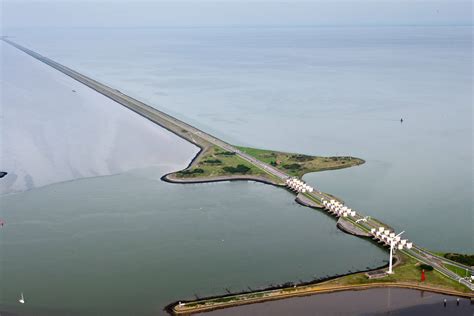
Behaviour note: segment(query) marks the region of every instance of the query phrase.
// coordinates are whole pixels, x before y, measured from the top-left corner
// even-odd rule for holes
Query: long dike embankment
[[[217,298],[202,301],[203,305],[199,305],[200,301],[193,301],[192,304],[199,304],[196,306],[187,306],[181,302],[176,302],[167,306],[166,311],[171,314],[176,315],[188,315],[198,313],[208,312],[213,310],[227,308],[244,305],[304,296],[337,292],[344,291],[353,291],[366,290],[376,288],[400,288],[417,290],[467,298],[473,300],[474,294],[446,289],[441,289],[436,287],[418,284],[399,282],[376,282],[368,284],[346,285],[326,285],[323,283],[299,286],[295,288],[282,288],[270,290],[258,291],[250,293],[228,296],[224,296]],[[213,300],[219,301],[214,303]]]
[[[242,152],[230,144],[197,128],[186,123],[168,114],[146,104],[102,83],[95,80],[37,53],[10,40],[5,37],[1,37],[3,41],[72,78],[82,83],[90,88],[124,106],[138,114],[155,123],[184,139],[198,146],[201,150],[198,155],[204,153],[206,149],[213,145],[217,146],[225,150],[233,152],[241,158],[267,173],[282,180],[289,178],[286,174],[277,169],[254,158]],[[229,180],[234,179],[230,175]],[[167,180],[172,181],[172,179]]]

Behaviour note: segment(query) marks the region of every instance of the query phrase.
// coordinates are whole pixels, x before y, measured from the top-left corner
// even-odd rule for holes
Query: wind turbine
[[[390,249],[389,267],[388,274],[392,274],[394,273],[392,269],[393,254],[393,250],[395,245],[395,238],[398,237],[404,233],[404,231],[402,231],[402,232],[395,236],[396,237],[391,238]]]

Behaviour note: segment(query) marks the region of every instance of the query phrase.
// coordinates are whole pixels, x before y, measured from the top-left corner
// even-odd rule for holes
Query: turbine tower
[[[395,236],[396,237],[391,238],[390,245],[390,250],[389,267],[388,274],[392,274],[394,273],[392,269],[393,254],[393,250],[396,242],[395,239],[397,237],[398,237],[404,233],[404,231],[402,231],[402,232]]]

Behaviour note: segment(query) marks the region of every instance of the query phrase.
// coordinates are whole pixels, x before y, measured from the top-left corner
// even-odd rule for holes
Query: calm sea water
[[[472,65],[471,29],[466,27],[386,28],[200,29],[84,29],[28,31],[12,30],[16,41],[236,144],[321,155],[350,154],[368,160],[365,165],[351,169],[307,175],[305,179],[317,187],[340,196],[356,209],[381,219],[398,229],[406,230],[407,237],[430,249],[473,252],[472,229]],[[280,189],[253,183],[226,183],[202,185],[171,185],[159,181],[160,176],[176,167],[168,158],[161,166],[147,168],[140,162],[139,169],[112,176],[83,179],[1,197],[1,215],[9,223],[1,231],[0,247],[2,264],[0,305],[2,309],[46,314],[152,314],[174,300],[244,289],[338,273],[379,265],[386,259],[385,253],[371,244],[344,234],[336,230],[334,220],[321,213],[297,206],[291,195]],[[25,291],[28,304],[18,307],[16,301],[20,291]],[[189,155],[183,150],[174,154],[181,163]]]
[[[227,183],[196,185],[172,185],[159,180],[160,175],[170,170],[153,168],[120,175],[79,180],[32,190],[22,194],[10,195],[2,199],[2,215],[7,221],[1,232],[2,270],[1,281],[2,287],[1,309],[50,315],[68,313],[85,315],[151,315],[158,312],[170,301],[225,293],[225,289],[239,291],[291,281],[308,280],[318,277],[381,265],[387,257],[382,250],[364,240],[351,237],[337,230],[333,219],[319,212],[296,205],[291,194],[280,189],[257,183]],[[25,293],[28,304],[18,307],[16,303],[21,290]]]
[[[473,252],[472,188],[472,27],[385,27],[375,28],[315,27],[311,28],[210,28],[100,29],[44,30],[31,32],[11,31],[18,41],[47,55],[236,144],[321,155],[350,154],[367,160],[367,164],[359,168],[332,173],[310,175],[305,177],[311,184],[339,195],[357,209],[407,231],[407,237],[435,250]],[[444,234],[433,234],[441,229]]]
[[[157,165],[165,165],[178,170],[189,163],[189,157],[195,155],[199,149],[164,129],[121,106],[102,95],[5,43],[0,42],[1,58],[0,81],[2,89],[1,99],[0,152],[1,170],[9,173],[0,181],[0,194],[19,192],[44,186],[50,184],[82,178],[123,173],[129,170]]]

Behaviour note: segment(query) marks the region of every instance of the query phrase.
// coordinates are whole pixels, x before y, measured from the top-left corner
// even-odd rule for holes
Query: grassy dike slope
[[[244,147],[237,147],[243,152],[254,157],[259,160],[267,163],[293,176],[300,177],[307,173],[328,170],[341,169],[363,164],[366,162],[362,159],[349,156],[335,156],[329,157],[313,156],[301,154],[280,152],[276,151],[266,150]]]
[[[426,279],[423,283],[420,279],[421,273],[421,268],[416,260],[401,253],[396,255],[400,261],[394,268],[394,274],[380,279],[369,279],[364,272],[356,273],[326,281],[312,284],[296,286],[291,286],[274,289],[234,295],[226,295],[219,297],[194,301],[189,301],[182,305],[176,304],[168,307],[168,311],[174,315],[187,314],[201,312],[241,305],[281,299],[298,296],[304,296],[331,292],[353,290],[361,290],[380,287],[397,287],[424,290],[451,295],[473,298],[474,296],[467,288],[456,282],[447,278],[437,271],[425,271]]]
[[[395,273],[380,279],[368,279],[365,273],[357,273],[332,280],[324,283],[330,285],[352,285],[371,284],[398,283],[403,284],[409,287],[409,285],[431,287],[439,291],[440,290],[455,291],[461,293],[470,293],[469,289],[461,284],[446,277],[442,274],[435,270],[425,270],[426,281],[421,282],[421,270],[420,263],[416,260],[399,252],[397,255],[401,262],[394,268]]]
[[[227,179],[253,179],[278,185],[283,185],[281,180],[255,166],[231,152],[226,151],[216,146],[209,146],[204,148],[186,169],[166,175],[166,180],[182,182],[216,181]],[[364,160],[352,157],[323,157],[281,152],[243,147],[237,147],[243,152],[254,157],[259,160],[275,167],[290,175],[300,177],[306,173],[327,170],[346,168],[364,163]]]

